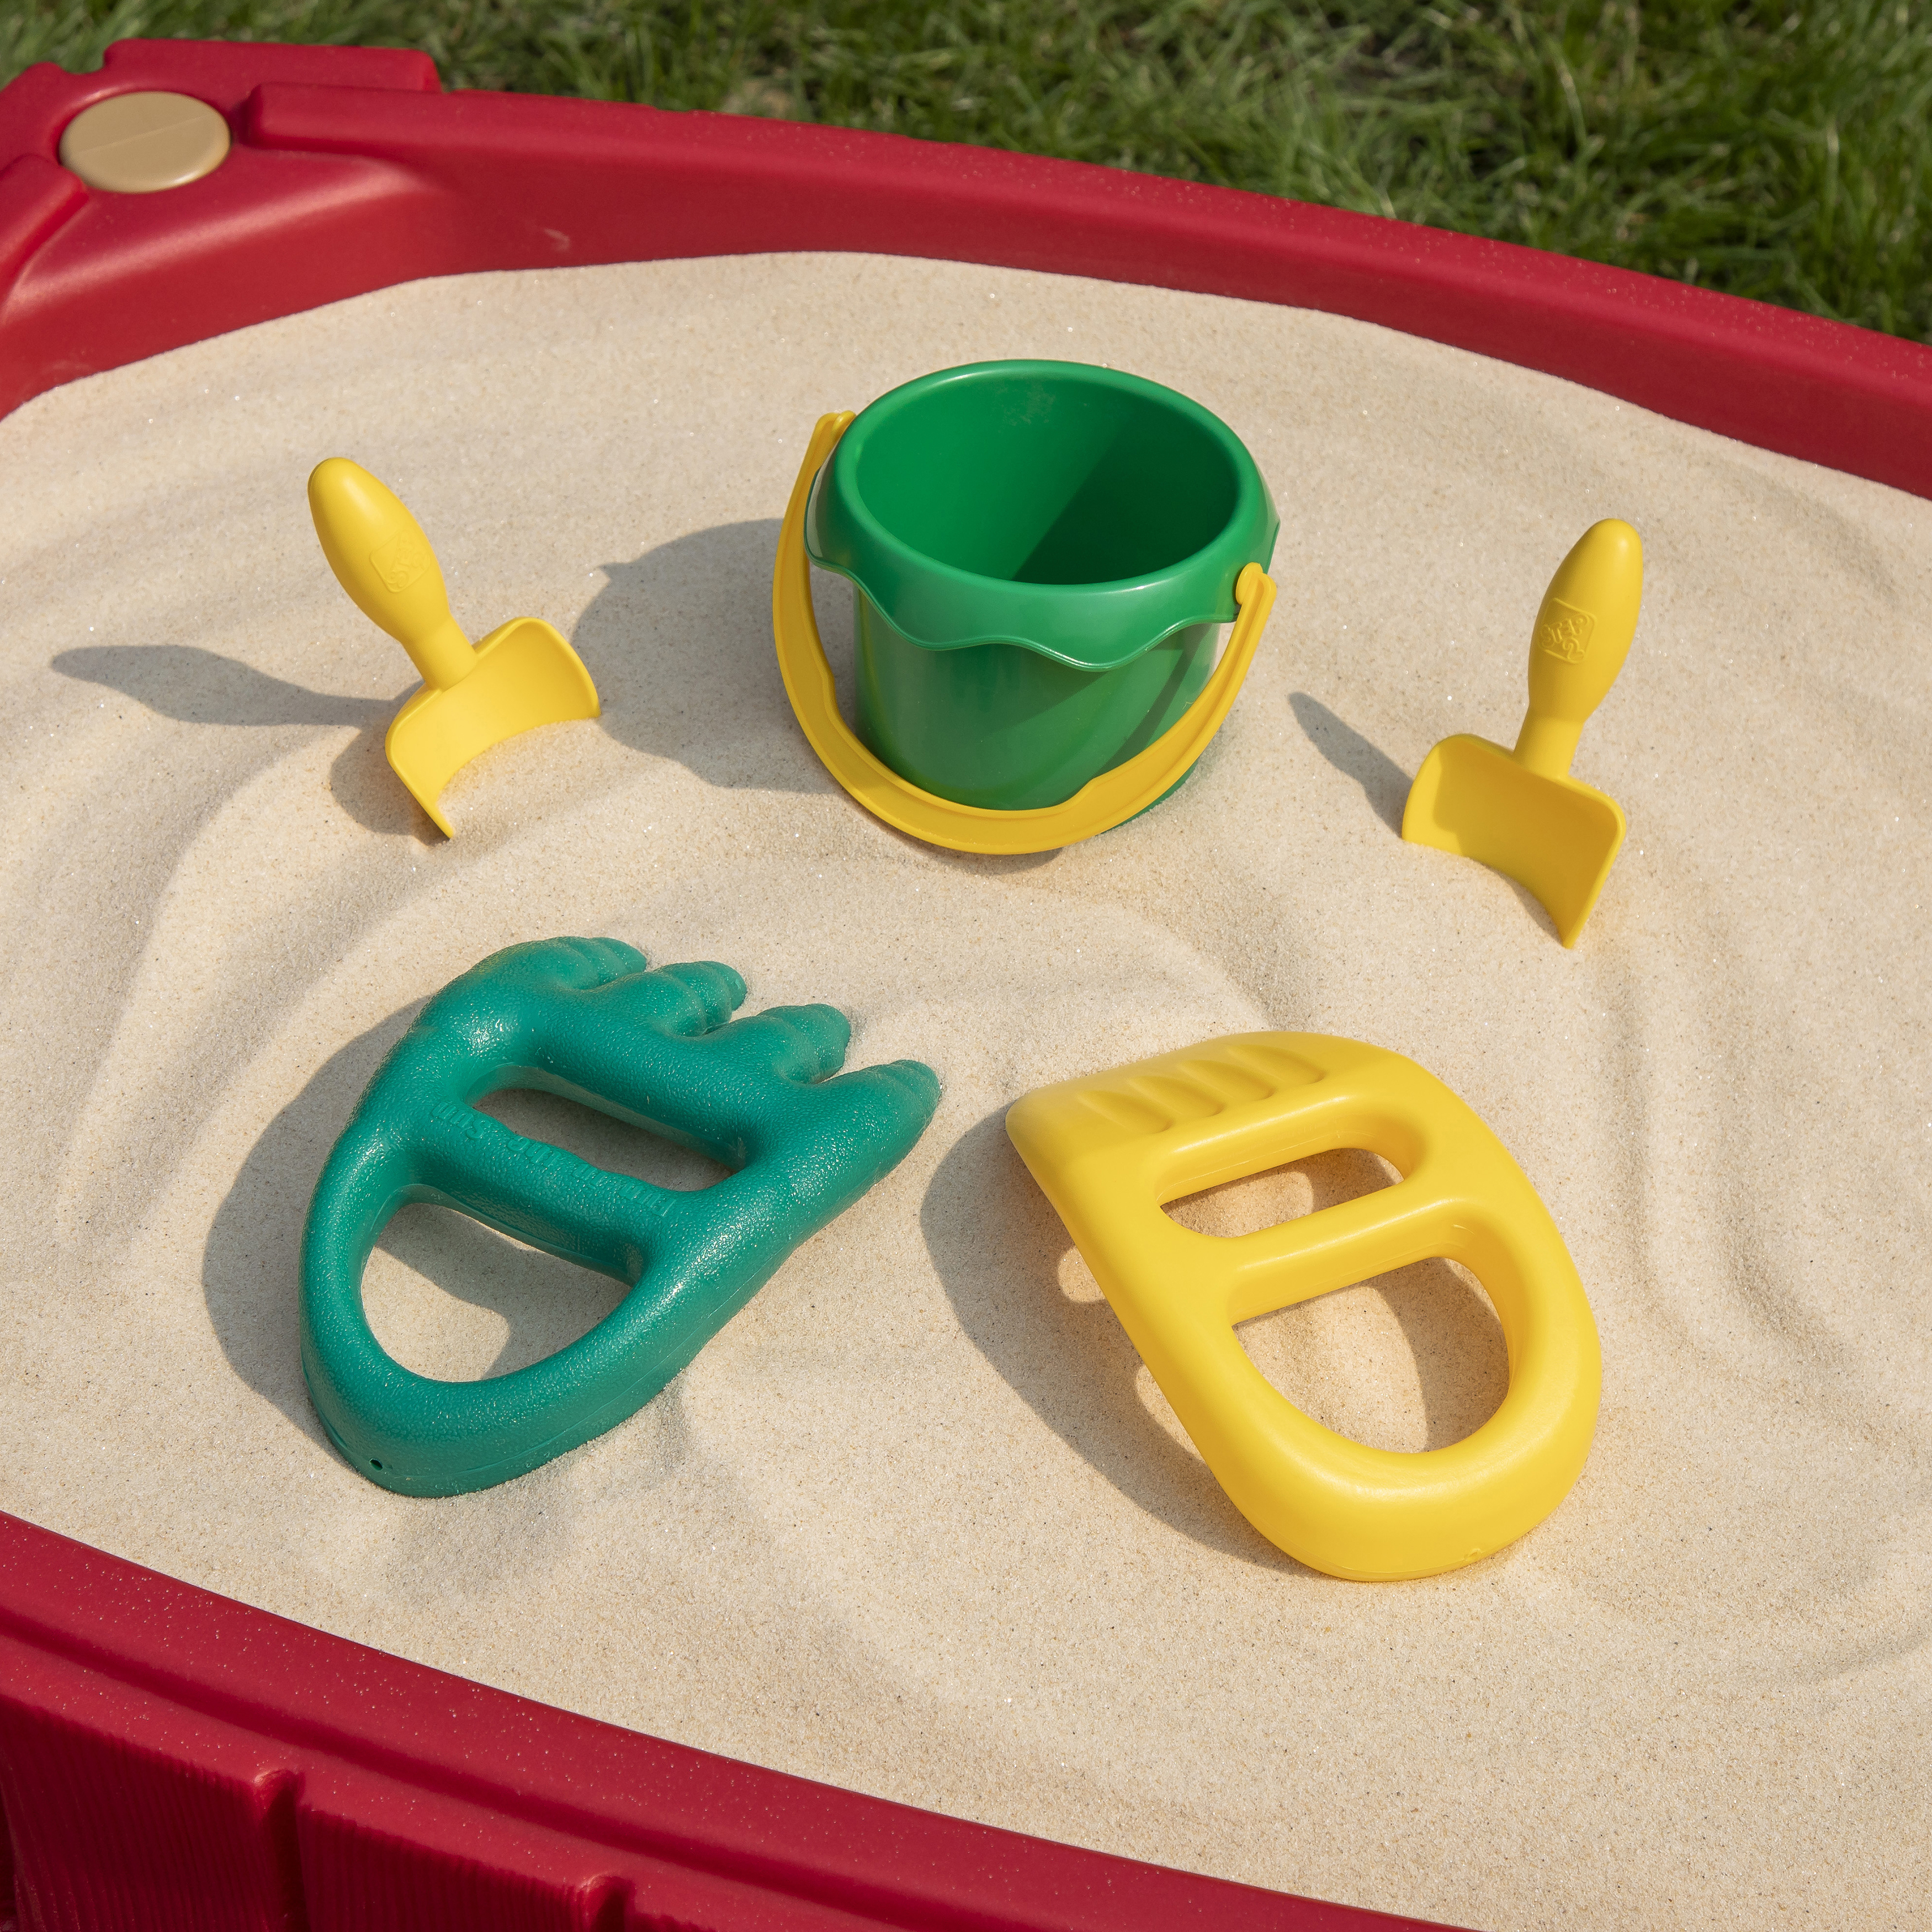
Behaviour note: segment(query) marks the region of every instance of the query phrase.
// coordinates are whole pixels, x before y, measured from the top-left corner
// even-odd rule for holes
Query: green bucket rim
[[[806,548],[814,563],[849,579],[907,640],[928,650],[948,651],[997,643],[1019,646],[1084,671],[1117,670],[1190,626],[1234,621],[1235,581],[1249,562],[1268,567],[1280,525],[1274,504],[1251,454],[1227,424],[1193,399],[1142,376],[1093,364],[1050,359],[982,361],[932,373],[889,391],[856,416],[814,482],[806,524]],[[1182,416],[1220,448],[1234,480],[1234,502],[1220,529],[1204,544],[1157,569],[1136,576],[1088,583],[1036,583],[987,575],[946,562],[914,547],[887,527],[867,505],[856,481],[872,435],[940,387],[992,380],[1076,383],[1134,395]],[[1096,600],[1105,600],[1104,620],[1096,624]]]

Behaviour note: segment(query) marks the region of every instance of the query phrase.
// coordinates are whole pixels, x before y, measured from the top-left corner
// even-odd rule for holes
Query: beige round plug
[[[200,100],[178,93],[149,91],[117,94],[84,110],[64,130],[58,149],[61,162],[90,188],[122,193],[147,193],[181,186],[208,174],[226,158],[230,144],[227,124],[215,110]]]

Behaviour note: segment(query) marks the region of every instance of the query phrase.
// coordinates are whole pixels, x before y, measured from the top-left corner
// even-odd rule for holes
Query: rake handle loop
[[[325,556],[342,588],[370,620],[402,645],[428,686],[447,690],[475,669],[478,655],[451,612],[442,574],[425,536],[405,506],[379,479],[347,458],[332,458],[319,464],[309,478],[308,492],[312,516]]]

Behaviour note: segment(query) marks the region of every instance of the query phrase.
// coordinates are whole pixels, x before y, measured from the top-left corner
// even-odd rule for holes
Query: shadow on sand
[[[422,841],[440,840],[441,836],[395,778],[387,762],[383,743],[389,721],[413,680],[392,698],[361,698],[316,692],[197,646],[160,644],[87,646],[58,652],[50,668],[68,677],[116,691],[158,715],[182,722],[286,732],[352,727],[356,735],[332,763],[329,779],[332,794],[348,815],[370,830],[385,835],[412,834]]]
[[[1324,705],[1304,692],[1291,693],[1288,701],[1298,722],[1310,742],[1333,767],[1359,785],[1378,818],[1399,836],[1411,779],[1394,761]]]

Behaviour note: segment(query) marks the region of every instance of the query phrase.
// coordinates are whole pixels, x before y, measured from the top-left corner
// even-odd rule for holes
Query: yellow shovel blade
[[[446,836],[454,832],[436,802],[442,788],[458,770],[487,748],[536,725],[598,716],[601,707],[591,676],[570,645],[552,626],[537,619],[520,618],[500,626],[477,646],[477,664],[460,681],[440,690],[425,685],[404,704],[391,723],[386,740],[386,754],[400,778]]]
[[[1564,946],[1574,946],[1594,907],[1624,836],[1626,820],[1620,808],[1606,795],[1571,778],[1542,776],[1526,769],[1502,747],[1474,736],[1458,735],[1441,742],[1430,752],[1409,793],[1402,828],[1404,838],[1474,859],[1514,878],[1533,893],[1547,911]]]

